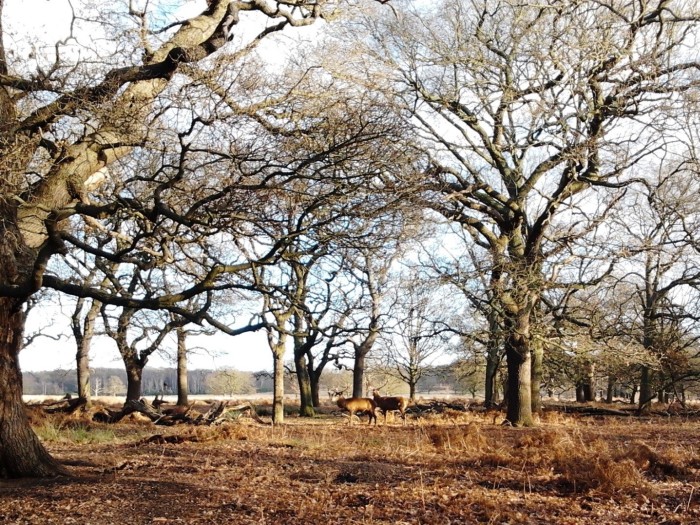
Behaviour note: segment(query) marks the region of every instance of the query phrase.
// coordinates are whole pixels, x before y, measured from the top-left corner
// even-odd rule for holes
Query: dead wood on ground
[[[156,407],[144,398],[137,401],[132,400],[126,402],[120,411],[115,411],[104,408],[104,412],[95,414],[94,420],[103,422],[116,423],[128,415],[135,412],[143,414],[155,424],[169,426],[180,424],[184,424],[212,426],[236,419],[246,412],[259,424],[268,424],[259,417],[255,408],[251,403],[245,403],[233,406],[228,406],[228,402],[224,401],[216,402],[204,414],[193,411],[194,405],[184,406],[177,406],[166,408]]]

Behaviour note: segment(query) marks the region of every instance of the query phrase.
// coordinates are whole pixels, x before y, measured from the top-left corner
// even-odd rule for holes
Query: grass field
[[[471,523],[632,524],[700,524],[698,443],[700,420],[687,417],[648,418],[579,417],[546,411],[538,428],[517,429],[500,426],[494,414],[452,412],[412,419],[403,427],[399,421],[373,428],[334,414],[329,408],[325,414],[311,420],[290,417],[284,426],[264,426],[244,417],[217,427],[159,426],[131,419],[113,425],[92,423],[87,415],[43,416],[35,409],[32,413],[35,429],[53,454],[72,468],[73,479],[0,481],[0,524],[137,524],[158,523],[255,524],[467,524]]]

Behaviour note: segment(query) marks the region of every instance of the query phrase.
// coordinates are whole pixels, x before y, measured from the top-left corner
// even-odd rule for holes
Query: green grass
[[[48,442],[67,442],[79,444],[91,444],[108,443],[116,441],[116,434],[111,428],[96,427],[86,423],[58,424],[47,420],[35,428],[35,431],[42,440]]]

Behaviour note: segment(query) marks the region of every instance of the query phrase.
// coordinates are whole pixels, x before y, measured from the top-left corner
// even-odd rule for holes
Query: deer
[[[374,389],[373,392],[373,399],[378,407],[382,412],[384,416],[384,423],[386,426],[387,411],[399,411],[403,420],[403,424],[406,425],[406,417],[405,412],[410,400],[400,396],[386,397],[381,396],[378,390]]]
[[[374,400],[369,398],[358,398],[354,397],[350,398],[345,398],[342,394],[335,400],[338,407],[349,412],[350,414],[350,425],[352,425],[352,418],[356,413],[365,412],[369,414],[369,423],[371,426],[372,418],[377,426],[377,419],[375,411],[377,406]]]

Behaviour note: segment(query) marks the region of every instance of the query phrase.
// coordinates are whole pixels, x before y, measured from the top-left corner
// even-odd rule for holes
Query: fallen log
[[[408,413],[420,415],[432,413],[437,414],[441,414],[448,410],[463,412],[467,412],[471,410],[469,403],[459,402],[433,401],[428,402],[410,404],[406,411]]]
[[[267,424],[258,415],[253,405],[249,403],[229,407],[226,401],[215,402],[206,413],[194,415],[194,404],[186,407],[179,406],[163,409],[155,407],[145,399],[127,401],[121,410],[117,412],[106,409],[102,412],[94,415],[93,420],[102,422],[117,423],[129,414],[136,412],[143,414],[151,420],[155,425],[165,425],[186,424],[212,426],[236,419],[244,412],[248,412],[255,421],[261,424]]]
[[[259,417],[255,408],[251,403],[244,403],[234,406],[229,407],[227,402],[222,401],[214,404],[207,413],[200,416],[195,423],[202,425],[215,425],[238,418],[245,412],[249,412],[249,415],[257,422],[264,425],[269,424]]]
[[[606,415],[624,417],[629,417],[635,415],[634,412],[610,408],[584,405],[546,405],[545,410],[562,412],[565,413],[574,413],[584,415]]]
[[[66,397],[61,400],[44,404],[44,411],[49,414],[62,413],[72,413],[87,405],[87,400],[79,398]]]

